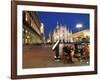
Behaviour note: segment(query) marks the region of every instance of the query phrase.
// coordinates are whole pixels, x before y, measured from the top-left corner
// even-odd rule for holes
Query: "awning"
[[[84,36],[84,33],[82,32],[76,32],[78,33],[71,34],[70,33],[69,38],[76,38]]]

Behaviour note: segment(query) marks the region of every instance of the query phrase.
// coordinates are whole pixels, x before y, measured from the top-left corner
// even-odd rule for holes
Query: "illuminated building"
[[[88,28],[87,30],[83,30],[72,34],[70,35],[69,36],[69,37],[74,39],[74,43],[75,42],[80,39],[81,41],[83,38],[86,39],[89,43],[90,35],[90,30]]]
[[[44,25],[45,24],[41,23],[40,31],[41,31],[42,38],[42,42],[45,43],[45,38],[44,29]]]
[[[57,25],[53,32],[53,42],[57,42],[55,41],[60,40],[62,42],[70,42],[70,40],[68,36],[71,34],[69,30],[68,28],[67,30],[67,27],[60,24],[60,26],[57,22]]]
[[[41,25],[41,24],[37,15],[36,12],[27,11],[23,11],[23,44],[30,44],[41,43],[42,41],[42,37],[40,29]]]

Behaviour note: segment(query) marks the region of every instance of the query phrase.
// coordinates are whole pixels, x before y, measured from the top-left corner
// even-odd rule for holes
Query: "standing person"
[[[71,44],[70,46],[69,44],[68,48],[68,52],[69,58],[69,63],[73,63],[71,53],[73,49]]]
[[[89,45],[87,44],[85,48],[86,56],[86,60],[89,61],[90,51]]]
[[[85,45],[82,45],[81,52],[81,57],[83,61],[87,58],[86,57],[85,54],[86,56],[85,49]]]
[[[59,46],[59,53],[60,59],[62,57],[64,44],[62,43],[60,43]]]
[[[68,51],[68,45],[64,45],[63,47],[63,51],[62,58],[63,63],[67,63],[68,61],[68,56],[69,58],[68,53],[69,49]]]
[[[75,48],[75,54],[78,54],[78,47],[77,43],[74,44]]]
[[[76,57],[80,63],[81,60],[81,48],[80,44],[75,43],[75,53]]]
[[[74,63],[73,59],[75,54],[75,49],[73,45],[71,47],[71,59],[72,63]]]
[[[63,49],[64,55],[63,53],[64,57],[63,62],[66,63],[64,62],[72,63],[72,58],[71,53],[72,49],[70,44],[68,44],[68,45],[63,47]]]
[[[58,40],[54,45],[52,48],[53,51],[55,51],[55,59],[58,60],[60,59],[59,54],[59,45],[60,41]]]

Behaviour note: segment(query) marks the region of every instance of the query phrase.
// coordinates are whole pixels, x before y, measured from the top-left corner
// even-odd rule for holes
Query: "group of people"
[[[63,56],[64,60],[63,58],[64,62],[66,59],[69,61],[67,62],[72,62],[72,63],[76,62],[77,59],[77,62],[82,62],[84,59],[84,61],[88,61],[89,59],[89,44],[85,43],[83,44],[79,44],[75,43],[73,44],[67,44],[67,47],[66,44],[63,48]],[[67,58],[68,57],[68,60]]]
[[[62,59],[62,60],[64,63],[71,62],[71,63],[80,62],[83,60],[85,61],[89,61],[89,52],[90,54],[89,50],[90,52],[89,47],[89,43],[67,43],[63,45],[61,55],[59,52],[59,48],[60,42],[58,41],[53,49],[54,52],[55,50],[55,59],[57,60]],[[57,43],[58,43],[58,44],[57,45]]]

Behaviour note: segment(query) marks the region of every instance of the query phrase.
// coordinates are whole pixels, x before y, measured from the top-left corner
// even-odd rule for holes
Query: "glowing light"
[[[82,28],[83,25],[82,24],[78,24],[77,23],[76,28]]]

